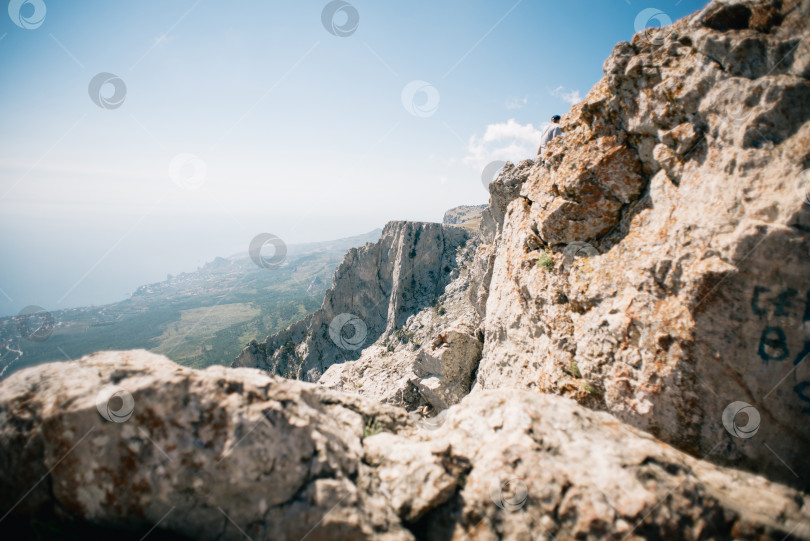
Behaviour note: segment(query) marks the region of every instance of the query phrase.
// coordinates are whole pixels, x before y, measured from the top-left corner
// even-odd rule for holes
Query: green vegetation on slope
[[[334,272],[349,245],[360,245],[366,240],[374,240],[376,232],[362,237],[312,246],[291,256],[283,267],[276,269],[260,269],[247,258],[217,259],[192,273],[184,273],[166,281],[141,287],[130,299],[109,305],[53,311],[56,323],[52,335],[40,343],[20,338],[15,318],[0,318],[0,371],[6,370],[3,377],[19,369],[44,362],[74,359],[101,350],[145,349],[163,354],[180,364],[197,368],[218,364],[229,365],[251,339],[262,340],[319,308]]]

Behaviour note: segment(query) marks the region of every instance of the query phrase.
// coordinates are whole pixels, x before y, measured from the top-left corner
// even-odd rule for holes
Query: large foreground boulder
[[[196,539],[241,539],[240,529],[255,539],[323,539],[346,538],[410,538],[381,496],[362,491],[355,482],[362,464],[364,429],[371,419],[379,427],[401,426],[406,417],[399,411],[251,370],[214,367],[201,371],[184,368],[166,358],[143,351],[94,354],[77,362],[47,364],[15,374],[0,384],[0,512],[27,517],[55,513],[91,523],[144,532],[155,526]]]
[[[201,371],[180,367],[167,359],[141,351],[100,353],[72,362],[48,364],[20,371],[0,384],[0,510],[6,527],[41,524],[40,516],[56,517],[55,527],[92,528],[98,526],[141,534],[156,532],[199,539],[341,540],[346,539],[636,539],[647,538],[712,539],[810,538],[810,505],[803,494],[755,475],[725,469],[691,457],[603,413],[591,411],[566,398],[505,390],[475,392],[432,422],[412,423],[406,411],[302,382],[280,379],[253,369],[214,367]]]

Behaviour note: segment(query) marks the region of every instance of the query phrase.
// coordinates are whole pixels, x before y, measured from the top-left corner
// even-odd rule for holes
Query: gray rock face
[[[183,368],[160,356],[136,351],[100,353],[77,361],[42,365],[16,373],[0,384],[0,507],[11,521],[49,511],[69,520],[146,533],[154,528],[196,539],[317,540],[368,539],[396,540],[465,538],[480,539],[656,538],[713,539],[810,538],[810,508],[803,494],[756,476],[719,467],[694,459],[603,413],[593,412],[565,398],[511,390],[482,391],[448,410],[442,424],[415,426],[403,410],[325,389],[321,386],[273,377],[256,370],[213,367],[203,371]]]
[[[481,205],[464,205],[453,208],[445,212],[442,223],[447,224],[453,224],[457,225],[480,219],[482,215],[487,207],[487,204]]]
[[[406,222],[390,222],[384,229],[379,242],[349,251],[335,274],[332,288],[327,291],[322,308],[301,321],[259,343],[251,342],[234,362],[233,367],[256,367],[281,375],[315,382],[331,365],[359,358],[362,349],[374,343],[384,334],[391,335],[412,315],[427,307],[433,306],[451,279],[451,274],[456,267],[456,249],[467,242],[470,233],[458,227],[432,223]]]
[[[483,346],[483,335],[480,331],[481,317],[473,305],[474,289],[474,265],[472,259],[477,252],[477,240],[472,240],[456,251],[454,268],[450,274],[450,281],[435,303],[410,316],[401,327],[383,333],[375,343],[363,350],[359,359],[332,365],[317,382],[332,389],[356,393],[383,402],[402,406],[411,411],[423,408],[436,413],[460,401],[470,390]]]
[[[810,535],[807,518],[810,508],[804,495],[794,502],[789,498],[800,493],[753,475],[727,470],[688,456],[604,414],[588,410],[562,397],[502,389],[472,394],[449,411],[440,429],[420,431],[417,439],[400,434],[381,434],[365,441],[366,461],[375,468],[375,480],[398,515],[419,520],[411,529],[422,539],[441,539],[682,539],[779,538],[786,529],[798,537]]]
[[[700,457],[714,449],[712,459],[757,471],[806,489],[810,484],[810,362],[810,209],[806,200],[810,178],[810,83],[807,77],[810,1],[712,3],[703,11],[663,29],[637,35],[631,43],[619,43],[604,65],[605,78],[561,120],[563,135],[550,143],[543,164],[534,164],[520,179],[519,196],[512,198],[496,236],[494,264],[485,310],[485,343],[475,389],[511,387],[567,395],[592,408],[608,410],[617,417]],[[757,431],[739,437],[732,431],[715,430],[734,401],[753,405],[735,423]]]
[[[504,165],[498,177],[489,184],[490,200],[488,205],[482,216],[481,233],[488,242],[493,243],[502,230],[506,211],[509,203],[519,196],[522,185],[525,183],[535,164],[535,160],[525,160],[516,166],[509,162]]]
[[[490,202],[483,214],[479,230],[480,236],[479,246],[470,272],[471,292],[471,299],[479,316],[483,318],[486,312],[486,304],[488,300],[497,247],[501,242],[501,234],[503,229],[505,216],[508,205],[519,196],[521,188],[534,168],[535,160],[525,160],[516,166],[509,162],[504,165],[498,177],[489,184]]]
[[[164,357],[142,351],[100,353],[75,362],[48,364],[19,372],[0,386],[0,509],[19,515],[36,515],[47,510],[100,525],[146,532],[154,526],[195,539],[241,539],[243,531],[253,539],[330,538],[371,538],[411,539],[382,497],[360,490],[355,481],[363,467],[362,437],[367,418],[390,430],[408,421],[402,412],[252,370],[215,367],[200,371],[180,367]]]

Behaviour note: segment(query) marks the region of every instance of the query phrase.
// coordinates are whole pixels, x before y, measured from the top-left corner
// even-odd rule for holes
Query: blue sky
[[[254,235],[271,231],[289,244],[361,234],[396,219],[440,221],[446,208],[487,201],[481,178],[482,167],[494,159],[519,159],[535,152],[537,131],[553,113],[563,113],[600,78],[602,63],[617,42],[633,37],[638,13],[651,6],[674,20],[703,7],[704,1],[661,0],[654,4],[626,0],[381,2],[355,0],[332,20],[340,28],[355,11],[360,20],[353,34],[336,37],[321,23],[326,1],[260,0],[82,1],[46,0],[11,1],[12,13],[21,2],[23,29],[0,10],[0,116],[0,222],[4,263],[0,281],[0,314],[12,313],[31,303],[53,309],[122,299],[138,285],[193,268],[214,257],[245,250]],[[119,107],[107,109],[93,102],[88,84],[98,73],[112,73],[127,87]],[[113,84],[101,86],[101,99],[113,97]],[[413,80],[423,92],[402,96]]]

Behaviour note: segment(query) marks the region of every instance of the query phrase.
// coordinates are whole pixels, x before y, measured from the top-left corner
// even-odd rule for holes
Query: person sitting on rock
[[[540,157],[548,143],[554,138],[562,134],[559,124],[561,118],[560,115],[554,115],[551,119],[551,124],[545,128],[541,135],[540,146],[536,156]]]

